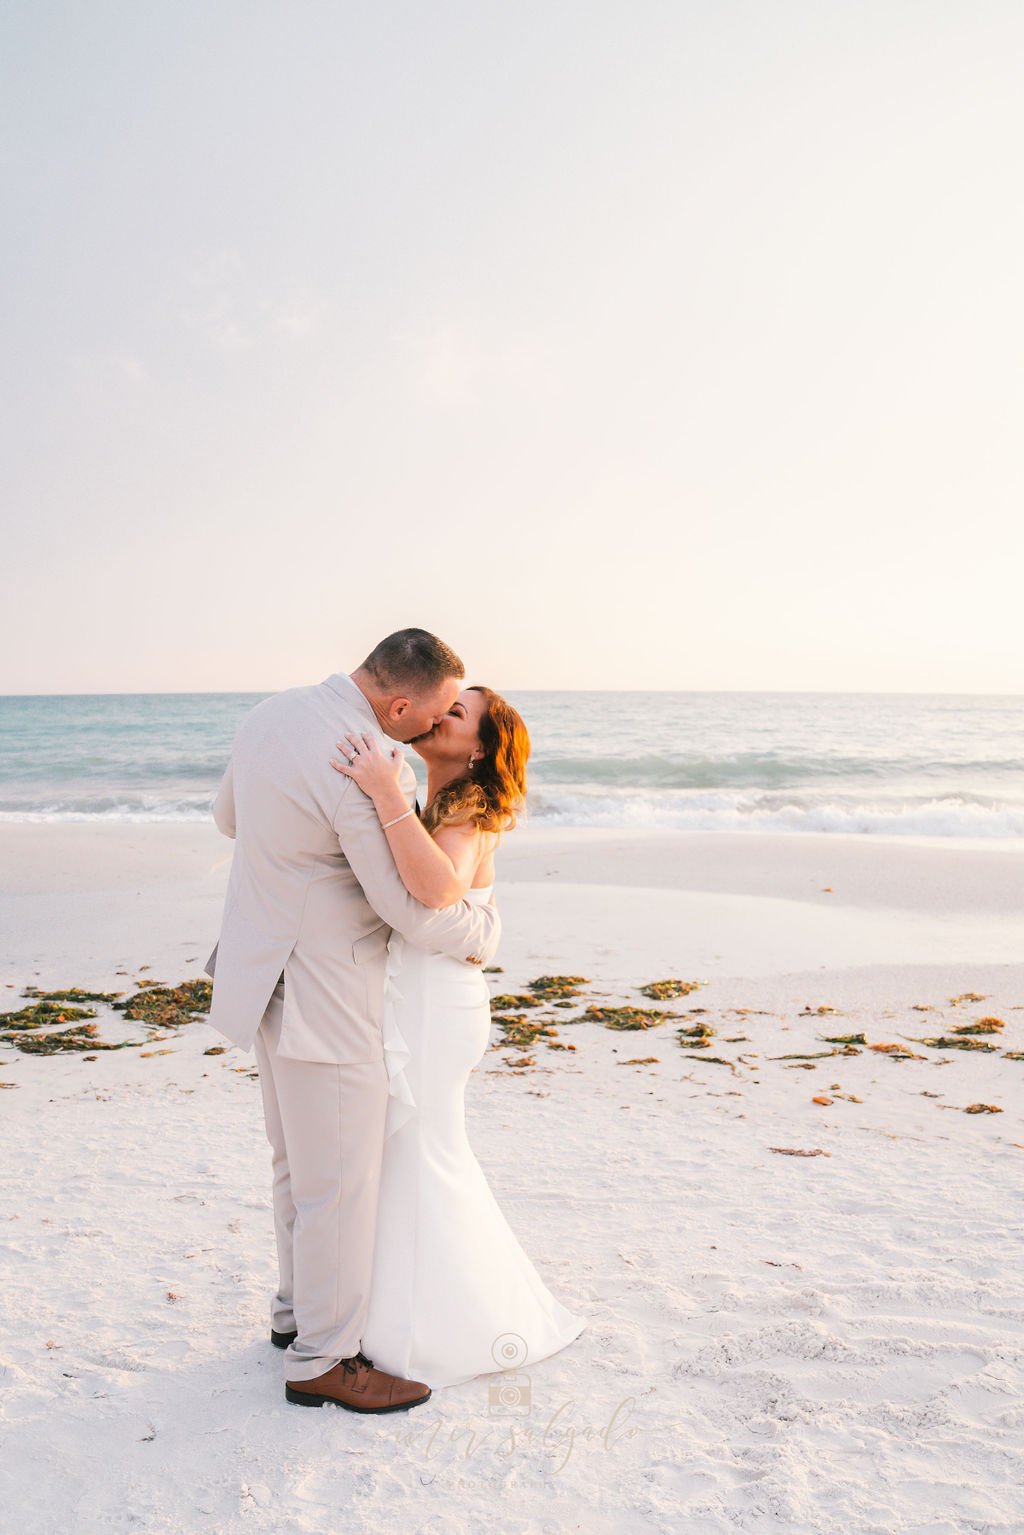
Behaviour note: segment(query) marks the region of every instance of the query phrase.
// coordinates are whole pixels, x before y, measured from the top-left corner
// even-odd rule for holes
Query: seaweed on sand
[[[579,987],[589,984],[589,978],[576,975],[567,976],[540,976],[527,983],[528,990],[542,1000],[567,999],[581,995]]]
[[[688,981],[675,978],[669,978],[645,984],[638,988],[641,994],[651,1000],[667,1000],[687,995],[698,989],[704,983],[699,981]]]
[[[76,1051],[112,1050],[136,1047],[143,1041],[126,1041],[118,1043],[106,1043],[97,1039],[98,1024],[86,1023],[65,1030],[51,1031],[44,1035],[33,1035],[25,1036],[15,1033],[0,1034],[0,1039],[16,1044],[19,1049],[27,1053],[46,1055]]]
[[[824,1052],[800,1053],[789,1053],[777,1056],[769,1056],[768,1059],[794,1061],[808,1061],[827,1058],[839,1055],[855,1055],[861,1052],[854,1046],[847,1044],[839,1048]]]
[[[994,1044],[982,1040],[965,1037],[938,1036],[925,1038],[915,1037],[915,1042],[920,1042],[930,1047],[944,1049],[953,1048],[989,1052],[995,1052],[998,1047]]]
[[[490,1004],[492,1011],[502,1012],[509,1009],[532,1008],[543,1006],[542,1000],[532,995],[524,994],[499,994],[491,997]]]
[[[725,1058],[717,1057],[713,1057],[709,1055],[703,1056],[694,1056],[690,1059],[707,1063],[720,1064],[727,1066],[735,1075],[736,1071],[736,1067],[734,1062]]]
[[[704,1049],[708,1047],[712,1038],[717,1034],[713,1026],[705,1022],[699,1022],[687,1027],[676,1028],[675,1032],[681,1047],[688,1049]]]
[[[40,1001],[62,1001],[76,1003],[91,1002],[112,1003],[125,994],[121,992],[92,992],[75,986],[50,990],[43,990],[30,986],[24,989],[24,995]]]
[[[194,1015],[209,1012],[212,998],[212,981],[195,979],[184,982],[175,987],[154,986],[141,990],[125,1002],[116,1002],[112,1005],[127,1019],[140,1021],[156,1027],[180,1026],[192,1021]]]
[[[502,1032],[502,1039],[496,1042],[495,1048],[528,1048],[535,1044],[538,1038],[557,1038],[557,1031],[554,1027],[539,1020],[529,1020],[523,1014],[494,1017],[491,1021],[498,1025]]]
[[[656,1009],[642,1009],[631,1007],[603,1007],[591,1004],[584,1012],[578,1021],[602,1023],[608,1028],[620,1030],[646,1029],[660,1024],[669,1018],[677,1018],[683,1015]]]
[[[42,1000],[14,1012],[0,1014],[0,1026],[6,1025],[8,1029],[33,1030],[46,1025],[65,1022],[72,1023],[87,1019],[91,1019],[97,1016],[95,1008],[83,1008],[68,1006],[49,1000]]]
[[[959,1036],[997,1033],[1005,1027],[1004,1021],[998,1018],[986,1016],[971,1024],[952,1025],[950,1030],[951,1034]]]

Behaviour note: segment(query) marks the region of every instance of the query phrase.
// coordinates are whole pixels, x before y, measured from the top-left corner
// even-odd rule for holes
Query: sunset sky
[[[6,6],[0,26],[0,121],[4,545],[0,693],[278,689],[354,666],[381,635],[410,623],[436,630],[494,687],[1024,692],[1020,583],[1024,560],[1024,302],[1021,279],[1024,8],[996,1],[736,4],[671,0],[354,3],[34,3]]]

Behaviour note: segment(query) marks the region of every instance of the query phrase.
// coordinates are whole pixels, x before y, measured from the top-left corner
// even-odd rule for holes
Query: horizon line
[[[730,688],[691,689],[685,688],[547,688],[508,687],[508,693],[593,694],[667,694],[687,696],[721,695],[835,697],[947,697],[1024,698],[1024,692],[975,690],[971,691],[884,689],[815,689]],[[97,692],[0,693],[0,700],[30,699],[182,697],[211,697],[272,696],[293,686],[307,686],[311,684],[290,684],[283,688],[267,689],[222,689],[128,690]]]

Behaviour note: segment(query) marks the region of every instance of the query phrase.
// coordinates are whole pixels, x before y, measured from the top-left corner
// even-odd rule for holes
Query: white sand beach
[[[226,1044],[201,1018],[135,1049],[38,1057],[0,1048],[0,1111],[5,1119],[2,1456],[19,1535],[136,1531],[473,1532],[486,1524],[509,1535],[760,1532],[804,1535],[1018,1535],[1024,1524],[1024,1267],[1021,1263],[1024,1053],[1024,850],[1021,845],[723,833],[555,831],[523,827],[499,855],[497,892],[505,925],[494,990],[516,995],[541,974],[586,976],[580,1006],[656,1006],[681,1015],[632,1032],[575,1020],[580,1008],[543,1011],[556,1033],[528,1048],[491,1049],[471,1079],[466,1108],[473,1145],[511,1224],[548,1284],[588,1325],[563,1353],[523,1368],[518,1411],[490,1400],[496,1376],[437,1391],[423,1407],[381,1418],[289,1407],[267,1322],[276,1273],[267,1146],[254,1057]],[[21,1007],[25,987],[131,991],[134,981],[196,979],[216,937],[232,846],[209,825],[9,823],[1,826],[4,1010]],[[987,1016],[1004,1022],[972,1051],[920,1043]],[[690,995],[647,1004],[637,988],[668,976],[702,982]],[[113,1042],[147,1032],[100,1005],[99,1037]],[[707,1049],[684,1048],[675,1030],[704,1021],[716,1031]],[[856,1033],[913,1053],[885,1052],[822,1042]]]

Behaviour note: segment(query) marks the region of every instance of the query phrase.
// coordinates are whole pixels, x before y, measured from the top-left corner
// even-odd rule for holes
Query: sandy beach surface
[[[4,1295],[0,1443],[13,1529],[34,1532],[335,1531],[565,1532],[773,1532],[789,1535],[1018,1535],[1024,1524],[1024,1266],[1021,1247],[1024,1164],[1024,986],[1024,849],[1019,845],[832,836],[524,829],[499,854],[497,891],[505,926],[494,990],[518,995],[541,974],[586,977],[573,1008],[531,1010],[555,1031],[527,1047],[491,1048],[470,1080],[466,1111],[473,1147],[513,1228],[553,1291],[588,1321],[580,1340],[522,1371],[515,1410],[491,1399],[497,1375],[442,1390],[414,1411],[382,1417],[290,1407],[267,1326],[276,1273],[267,1146],[254,1056],[227,1044],[203,1019],[153,1032],[99,1005],[99,1039],[142,1041],[142,1048],[36,1056],[2,1045]],[[233,845],[204,824],[2,824],[4,1010],[23,1007],[25,987],[133,991],[137,981],[196,979],[215,939]],[[655,1006],[679,1015],[630,1031],[583,1018],[585,1007]],[[701,983],[687,995],[648,1004],[638,987],[670,976]],[[921,1042],[960,1037],[993,1047],[971,1051]],[[987,1017],[1004,1025],[973,1036],[950,1033]],[[706,1048],[677,1030],[711,1027]],[[825,1042],[863,1033],[861,1046]]]

